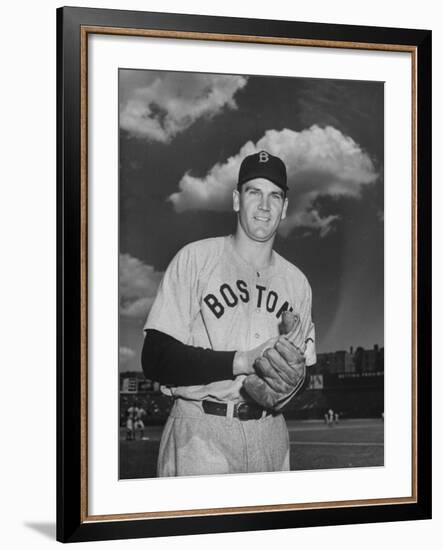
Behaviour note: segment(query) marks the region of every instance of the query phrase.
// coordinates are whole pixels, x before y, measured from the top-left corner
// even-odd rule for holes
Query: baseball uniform
[[[184,344],[220,351],[233,350],[244,351],[252,349],[278,335],[282,312],[288,309],[299,315],[302,328],[297,346],[305,347],[306,366],[316,362],[314,326],[311,320],[311,291],[308,281],[301,271],[272,250],[270,265],[258,271],[235,251],[232,235],[207,239],[189,244],[179,251],[166,270],[144,328],[164,332]],[[235,406],[250,400],[242,388],[244,374],[230,379],[192,386],[162,386],[163,392],[174,397],[174,404],[163,432],[158,461],[158,476],[191,475],[289,470],[289,436],[283,415],[263,411],[260,418],[242,420],[234,415]],[[227,413],[223,416],[210,413],[218,403],[223,404]]]

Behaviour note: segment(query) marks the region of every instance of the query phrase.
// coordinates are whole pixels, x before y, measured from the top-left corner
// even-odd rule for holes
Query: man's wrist
[[[237,376],[241,374],[249,374],[251,370],[249,367],[248,362],[247,352],[241,351],[237,351],[234,356],[233,363],[233,376]]]

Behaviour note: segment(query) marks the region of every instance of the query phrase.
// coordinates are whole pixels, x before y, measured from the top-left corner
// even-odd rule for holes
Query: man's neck
[[[237,253],[247,262],[257,269],[263,269],[269,266],[271,262],[274,238],[271,239],[265,242],[256,241],[252,240],[242,232],[237,230],[233,237],[233,246]]]

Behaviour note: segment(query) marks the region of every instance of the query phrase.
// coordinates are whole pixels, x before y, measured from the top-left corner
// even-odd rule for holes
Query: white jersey
[[[270,266],[258,271],[237,254],[233,246],[233,236],[206,239],[187,245],[178,252],[166,270],[144,328],[158,330],[171,336],[185,344],[221,351],[245,351],[256,347],[270,338],[278,336],[282,312],[288,309],[299,315],[301,324],[300,341],[294,344],[301,347],[307,342],[305,356],[308,367],[316,362],[314,325],[311,320],[311,290],[306,276],[297,268],[273,250]],[[234,378],[205,385],[172,387],[162,387],[164,393],[189,399],[200,400],[207,398],[222,401],[243,401],[246,395],[240,393],[245,375],[240,375]],[[182,368],[193,368],[188,364]]]

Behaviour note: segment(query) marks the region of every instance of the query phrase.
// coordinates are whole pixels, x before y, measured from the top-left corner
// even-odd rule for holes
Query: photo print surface
[[[121,479],[384,466],[384,82],[119,69],[119,466]]]

